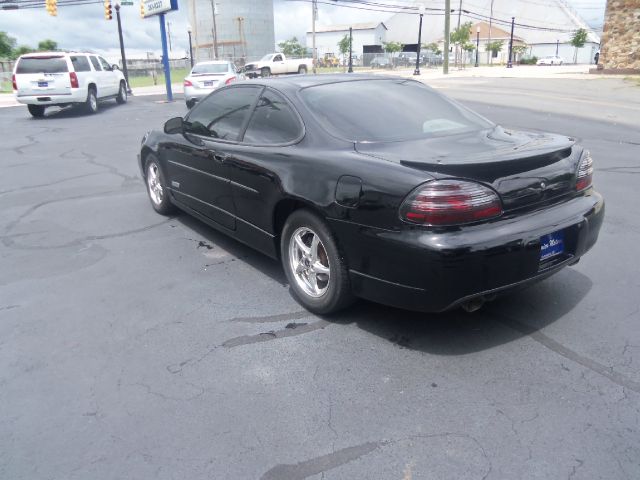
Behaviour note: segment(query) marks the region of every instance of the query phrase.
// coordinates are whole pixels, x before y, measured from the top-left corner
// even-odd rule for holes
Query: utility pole
[[[317,73],[316,66],[317,62],[316,39],[316,28],[317,6],[317,0],[312,0],[312,41],[313,73],[315,74]]]
[[[218,58],[217,32],[216,21],[216,11],[215,0],[211,0],[212,16],[212,32],[213,54],[213,59],[217,60]]]
[[[491,44],[492,22],[494,0],[491,0],[490,8],[489,25],[488,40],[488,44]],[[493,55],[492,51],[488,50],[488,64],[492,64]]]
[[[478,25],[476,30],[477,35],[476,44],[476,50],[475,63],[475,67],[478,67],[479,65],[479,42],[480,26]]]
[[[419,30],[417,48],[417,55],[415,69],[413,75],[420,75],[420,65],[421,43],[421,35],[423,19],[424,6],[420,6],[419,9],[420,12],[419,17]]]
[[[450,10],[451,0],[445,0],[445,16],[444,39],[444,53],[443,70],[443,74],[448,74],[449,66],[449,59],[450,37]]]
[[[123,75],[124,75],[127,87],[127,93],[131,94],[131,90],[129,85],[128,72],[124,47],[123,36],[121,24],[120,9],[120,3],[118,2],[115,6],[119,39],[121,55],[123,70]]]
[[[510,40],[509,47],[509,57],[508,59],[507,68],[512,68],[512,61],[513,41],[514,27],[515,17],[512,17],[511,28]]]
[[[190,62],[191,67],[192,69],[194,64],[193,57],[192,38],[192,32],[191,27],[189,24],[188,29],[189,46]]]
[[[462,0],[460,0],[459,4],[458,15],[457,24],[457,28],[459,31],[461,20],[462,4]],[[460,57],[462,57],[462,51],[458,49],[460,48],[459,47],[458,43],[456,43],[455,48],[455,62],[456,68],[458,65],[458,56],[459,50],[460,52]]]

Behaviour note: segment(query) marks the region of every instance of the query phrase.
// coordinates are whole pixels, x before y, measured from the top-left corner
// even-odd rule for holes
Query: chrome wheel
[[[298,286],[308,295],[315,298],[323,296],[328,290],[330,279],[330,271],[328,258],[326,250],[319,237],[314,231],[306,227],[300,227],[291,235],[289,245],[289,260],[291,271]]]
[[[161,183],[159,170],[157,164],[153,162],[149,164],[147,175],[147,182],[149,194],[151,199],[154,204],[158,206],[162,203],[164,196],[164,192],[163,187]]]

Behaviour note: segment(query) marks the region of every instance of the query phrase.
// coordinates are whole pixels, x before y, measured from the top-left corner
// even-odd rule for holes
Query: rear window
[[[358,142],[396,141],[449,135],[491,128],[492,124],[476,114],[438,94],[423,84],[412,80],[366,80],[344,82],[320,85],[303,89],[300,93],[302,100],[328,131],[339,137]]]
[[[226,73],[230,71],[229,64],[197,64],[196,65],[191,72],[192,75],[207,74],[217,74]]]
[[[70,58],[75,71],[76,72],[87,72],[91,70],[90,67],[89,62],[86,56],[71,56]]]
[[[49,73],[57,73],[68,72],[68,68],[66,60],[64,57],[27,57],[19,60],[16,70],[16,74],[26,74]]]

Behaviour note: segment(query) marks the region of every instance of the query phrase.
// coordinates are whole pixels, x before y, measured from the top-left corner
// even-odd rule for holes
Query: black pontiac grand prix
[[[242,82],[215,91],[185,116],[167,120],[163,132],[151,131],[143,139],[139,162],[154,210],[167,215],[176,207],[269,256],[280,259],[296,298],[310,311],[321,314],[335,312],[357,297],[410,309],[435,312],[459,306],[471,311],[500,292],[542,279],[579,260],[595,244],[604,216],[604,198],[592,188],[593,163],[590,153],[567,136],[511,130],[498,126],[416,81],[399,78],[358,75],[299,76]]]

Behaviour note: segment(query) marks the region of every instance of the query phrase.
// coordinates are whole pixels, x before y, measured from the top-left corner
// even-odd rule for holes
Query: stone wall
[[[605,16],[604,30],[601,41],[601,51],[597,68],[612,73],[640,73],[640,0],[608,0]]]

